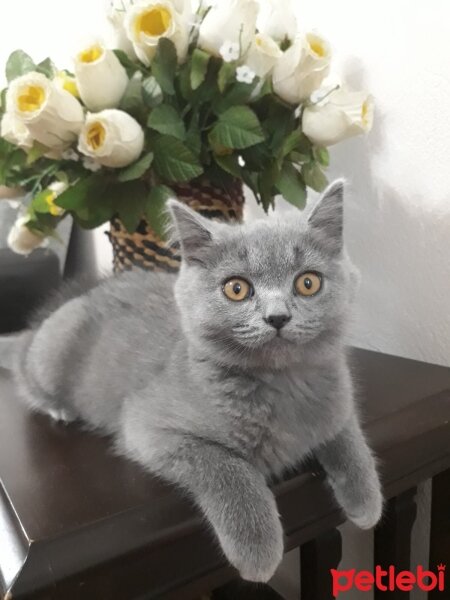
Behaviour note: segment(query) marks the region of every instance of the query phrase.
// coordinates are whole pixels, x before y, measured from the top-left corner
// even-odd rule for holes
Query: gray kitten
[[[107,280],[84,295],[73,298],[20,338],[15,350],[14,373],[22,398],[35,409],[65,419],[81,418],[91,426],[112,434],[121,451],[151,472],[187,489],[213,528],[225,554],[244,579],[265,582],[273,575],[283,556],[283,534],[275,501],[267,482],[294,467],[313,451],[326,471],[336,497],[349,519],[364,529],[374,526],[381,517],[382,497],[374,460],[359,425],[343,338],[356,283],[356,275],[343,250],[343,183],[331,184],[308,218],[300,213],[289,213],[287,220],[273,219],[233,226],[208,221],[176,201],[169,202],[176,238],[180,241],[184,261],[178,278],[163,274],[135,272]]]

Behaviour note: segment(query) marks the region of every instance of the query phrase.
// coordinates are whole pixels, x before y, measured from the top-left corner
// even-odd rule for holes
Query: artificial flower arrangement
[[[117,217],[129,232],[135,231],[142,219],[146,219],[157,236],[164,238],[164,204],[179,184],[205,178],[224,191],[237,180],[248,186],[266,211],[273,205],[278,194],[299,208],[304,208],[307,187],[321,191],[327,183],[324,171],[329,162],[327,147],[351,136],[371,130],[374,105],[369,94],[322,86],[330,70],[331,53],[329,43],[316,33],[300,31],[292,6],[285,0],[220,0],[212,7],[201,6],[194,12],[190,0],[130,0],[112,5],[110,16],[117,33],[116,49],[109,49],[100,42],[83,49],[75,56],[73,73],[58,70],[49,58],[37,64],[21,50],[13,52],[6,65],[8,87],[1,93],[0,196],[27,195],[31,200],[22,211],[9,237],[10,247],[25,254],[55,234],[56,225],[69,214],[84,228],[94,228]]]

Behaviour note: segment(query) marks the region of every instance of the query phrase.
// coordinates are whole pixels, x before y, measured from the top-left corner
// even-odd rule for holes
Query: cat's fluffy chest
[[[281,372],[230,376],[223,379],[215,385],[213,407],[221,416],[221,421],[227,425],[222,430],[226,437],[226,443],[246,455],[267,475],[279,475],[287,468],[297,465],[303,457],[315,447],[331,437],[341,428],[347,414],[345,393],[338,373],[324,372],[317,370],[309,371],[296,366]]]

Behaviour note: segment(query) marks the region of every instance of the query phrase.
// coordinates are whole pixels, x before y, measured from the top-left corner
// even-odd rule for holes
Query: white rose
[[[249,49],[255,36],[256,28],[256,22],[259,6],[255,0],[226,0],[217,3],[207,14],[200,27],[198,45],[204,50],[216,56],[220,56],[221,49],[225,43],[234,44],[239,44],[241,56],[245,55]]]
[[[297,17],[294,10],[292,0],[265,0],[261,2],[261,9],[258,16],[257,27],[259,32],[272,38],[281,44],[286,40],[293,42],[297,36],[298,32],[298,24]]]
[[[177,11],[175,3],[168,0],[141,0],[131,6],[126,13],[124,24],[127,35],[133,45],[134,50],[138,58],[146,65],[150,64],[156,52],[160,38],[166,38],[172,41],[176,47],[179,63],[184,62],[188,51],[190,27],[189,18]]]
[[[35,249],[45,244],[45,236],[39,234],[28,229],[27,224],[29,220],[29,216],[22,216],[17,219],[10,231],[7,240],[9,248],[18,254],[24,255],[28,255]]]
[[[283,54],[278,45],[272,38],[266,35],[259,33],[255,37],[251,47],[245,60],[245,64],[260,78],[265,78],[273,69],[280,58]]]
[[[126,71],[112,50],[106,49],[98,44],[85,49],[76,56],[74,64],[77,87],[81,98],[86,107],[92,111],[99,111],[108,108],[116,108],[123,96],[129,81]]]
[[[96,160],[97,163],[107,167],[117,168],[126,166],[138,159],[142,152],[144,144],[144,134],[143,130],[137,121],[125,112],[115,109],[108,109],[99,113],[88,115],[79,138],[78,150],[83,154]]]
[[[332,93],[320,103],[314,106],[306,107],[303,112],[302,125],[303,131],[308,138],[314,143],[321,146],[329,146],[356,135],[369,132],[372,128],[374,115],[374,102],[371,96],[363,92],[351,92],[341,89]]]
[[[290,103],[297,104],[309,98],[314,91],[319,87],[329,72],[331,57],[331,51],[328,43],[318,35],[313,33],[309,33],[295,41],[293,45],[286,51],[276,64],[273,75],[274,90],[281,98]]]
[[[12,144],[24,149],[30,149],[33,145],[33,139],[26,125],[12,112],[5,112],[1,121],[0,132],[0,136]]]
[[[81,129],[84,119],[83,108],[76,98],[67,91],[57,86],[54,82],[49,80],[42,74],[32,72],[13,80],[8,89],[6,97],[7,111],[19,119],[28,129],[32,138],[51,149],[58,149],[65,148],[76,139]]]
[[[75,97],[80,99],[80,96],[75,77],[71,75],[64,71],[59,71],[56,75],[54,80],[57,86],[65,90]]]

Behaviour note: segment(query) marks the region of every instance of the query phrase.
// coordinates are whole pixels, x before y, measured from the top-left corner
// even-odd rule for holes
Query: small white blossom
[[[300,105],[295,109],[294,114],[295,119],[297,119],[301,116],[302,112],[302,105]]]
[[[72,149],[68,149],[63,152],[61,156],[63,160],[65,160],[77,162],[80,160],[80,157],[76,151]]]
[[[240,55],[240,48],[238,43],[235,43],[227,41],[220,47],[220,54],[225,62],[229,63],[238,60]]]
[[[244,65],[245,66],[241,66],[236,69],[236,78],[238,82],[242,83],[251,84],[254,80],[256,76],[255,72],[250,69],[249,67]]]
[[[98,162],[91,158],[85,157],[87,158],[83,158],[83,164],[84,168],[90,171],[95,172],[99,171],[102,167]]]
[[[239,156],[238,158],[238,162],[241,167],[245,167],[246,163],[246,162],[242,156]]]
[[[13,225],[8,235],[7,241],[8,247],[16,253],[27,256],[36,248],[45,246],[46,241],[44,235],[28,229],[27,224],[30,218],[27,214],[23,216],[19,216]]]

